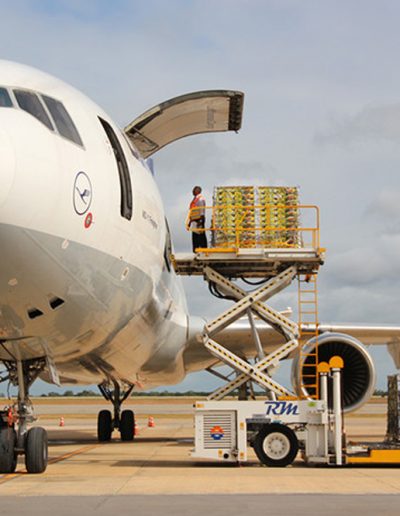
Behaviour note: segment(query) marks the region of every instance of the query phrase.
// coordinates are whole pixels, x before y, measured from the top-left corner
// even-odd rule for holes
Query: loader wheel
[[[15,452],[16,439],[17,439],[15,430],[11,427],[0,427],[0,473],[12,473],[15,471],[17,463],[17,456]]]
[[[265,426],[258,432],[254,441],[254,449],[259,461],[268,466],[277,467],[285,467],[293,462],[298,452],[299,447],[297,438],[292,429],[285,425],[273,423]]]
[[[40,427],[33,427],[27,432],[25,443],[25,463],[28,473],[41,473],[45,471],[48,463],[48,439],[46,430]]]

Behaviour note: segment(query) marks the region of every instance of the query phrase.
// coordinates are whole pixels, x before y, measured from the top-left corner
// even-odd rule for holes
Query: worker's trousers
[[[197,248],[207,248],[207,239],[205,230],[204,232],[196,233],[194,230],[192,233],[192,245],[193,251],[194,253]],[[200,229],[204,228],[204,222],[202,221],[196,221],[195,224],[196,224],[196,228]]]

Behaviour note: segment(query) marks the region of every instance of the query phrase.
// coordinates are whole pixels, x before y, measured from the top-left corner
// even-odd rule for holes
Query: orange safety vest
[[[202,194],[198,194],[198,195],[194,197],[190,204],[190,220],[197,220],[201,217],[205,215],[205,210],[204,208],[206,204],[204,196]],[[198,209],[194,209],[197,208],[198,206]]]

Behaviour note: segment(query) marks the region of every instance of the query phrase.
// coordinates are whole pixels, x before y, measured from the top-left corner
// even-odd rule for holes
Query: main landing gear
[[[18,386],[18,396],[17,403],[13,406],[0,411],[0,473],[13,473],[16,468],[18,455],[24,455],[26,468],[29,473],[41,473],[45,471],[48,461],[48,445],[47,432],[42,427],[34,427],[28,430],[28,424],[35,421],[32,404],[29,398],[29,388],[46,365],[45,357],[40,359],[3,361],[8,373],[7,377],[1,377],[0,381],[9,381],[14,385]]]
[[[134,385],[128,385],[124,388],[116,381],[106,382],[99,385],[98,388],[105,399],[113,404],[113,416],[110,410],[101,410],[98,415],[97,428],[97,433],[99,442],[106,442],[111,440],[111,436],[114,429],[119,429],[121,441],[134,441],[134,435],[135,419],[133,410],[123,410],[121,413],[121,405],[130,395],[133,389]]]

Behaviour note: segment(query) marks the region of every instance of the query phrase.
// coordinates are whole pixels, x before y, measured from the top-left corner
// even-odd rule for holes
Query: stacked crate
[[[295,187],[258,187],[259,221],[260,232],[259,235],[259,247],[297,247],[299,243],[299,237],[297,229],[299,224],[299,213],[298,206],[299,202],[298,195],[298,189]]]
[[[214,218],[213,223],[215,228],[213,242],[213,247],[230,247],[234,246],[243,247],[254,247],[254,243],[256,239],[255,230],[255,214],[254,210],[255,198],[255,188],[251,186],[233,187],[214,187],[213,204],[214,208],[213,213]]]
[[[244,248],[263,247],[267,248],[276,247],[299,247],[300,241],[297,229],[299,224],[298,191],[296,187],[275,187],[227,186],[227,187],[214,187],[213,204],[213,219],[212,246],[223,248],[239,247]]]

